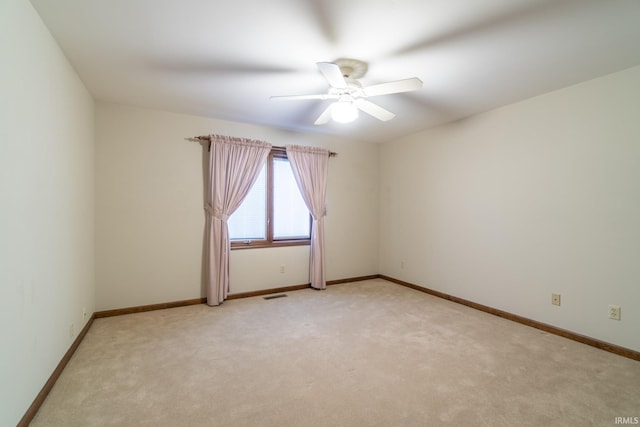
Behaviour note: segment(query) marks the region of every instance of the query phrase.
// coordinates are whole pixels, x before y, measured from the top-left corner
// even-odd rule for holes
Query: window
[[[228,221],[229,232],[232,248],[243,248],[296,245],[306,245],[310,244],[311,217],[299,190],[285,152],[278,150],[272,150],[267,159],[258,179],[241,205],[231,216]]]

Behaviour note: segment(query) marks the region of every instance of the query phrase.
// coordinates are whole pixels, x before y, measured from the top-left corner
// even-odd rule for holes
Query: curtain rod
[[[195,142],[211,141],[210,136],[195,136],[197,137],[185,138],[185,140]],[[286,147],[280,146],[272,146],[272,149],[274,149],[278,151],[286,151]],[[329,152],[329,157],[337,157],[338,153],[330,151]]]

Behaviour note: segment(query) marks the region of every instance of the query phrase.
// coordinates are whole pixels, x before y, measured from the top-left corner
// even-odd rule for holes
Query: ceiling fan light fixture
[[[271,97],[272,100],[336,100],[325,108],[315,121],[313,125],[324,125],[332,119],[340,123],[348,123],[357,119],[360,110],[381,121],[385,122],[394,118],[395,114],[366,99],[373,96],[386,95],[413,91],[422,88],[422,81],[416,77],[382,83],[364,87],[358,80],[367,70],[367,64],[358,60],[341,58],[334,63],[326,62],[318,62],[317,67],[329,85],[329,92],[324,94],[279,96]]]
[[[348,101],[338,101],[333,104],[331,111],[331,116],[334,121],[341,123],[346,123],[353,122],[358,116],[358,109],[352,102]]]

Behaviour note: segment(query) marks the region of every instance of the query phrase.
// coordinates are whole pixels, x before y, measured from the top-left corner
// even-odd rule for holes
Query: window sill
[[[290,246],[310,246],[310,239],[306,239],[304,240],[281,240],[272,242],[262,241],[258,241],[246,243],[238,242],[237,243],[231,242],[231,250],[239,250],[261,248],[285,247]]]

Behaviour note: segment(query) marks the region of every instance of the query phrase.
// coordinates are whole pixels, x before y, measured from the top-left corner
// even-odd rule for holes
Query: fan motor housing
[[[364,62],[356,59],[350,58],[337,58],[334,62],[340,69],[342,73],[345,78],[353,80],[361,78],[365,75],[368,69],[368,65]]]

